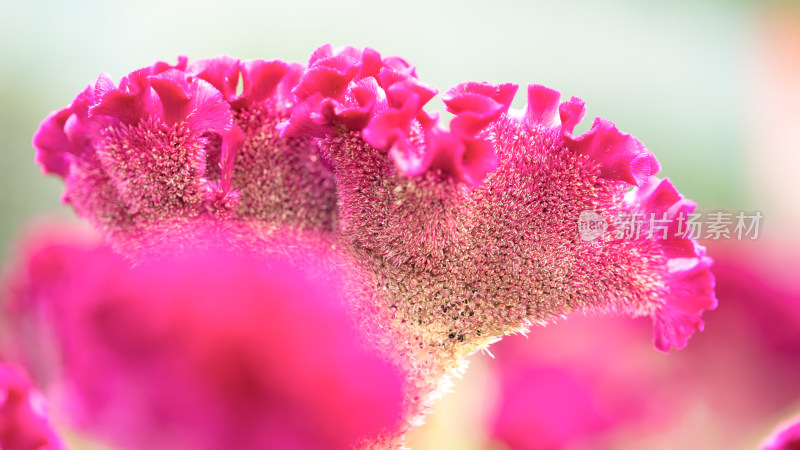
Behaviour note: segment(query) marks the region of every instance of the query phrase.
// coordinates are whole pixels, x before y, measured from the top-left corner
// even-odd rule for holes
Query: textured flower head
[[[448,126],[424,108],[438,91],[420,81],[413,66],[398,57],[382,57],[376,50],[324,46],[313,52],[307,67],[278,61],[239,61],[225,56],[172,66],[162,63],[131,73],[116,86],[103,75],[68,107],[48,117],[33,140],[42,166],[66,179],[66,198],[81,216],[88,218],[122,254],[135,260],[157,259],[163,248],[208,246],[215,242],[243,253],[261,255],[292,253],[294,247],[311,247],[337,258],[352,278],[346,285],[350,310],[377,350],[406,368],[405,418],[408,425],[433,402],[450,374],[463,369],[463,357],[507,335],[575,313],[614,313],[653,318],[656,346],[662,350],[683,347],[694,332],[702,328],[701,312],[716,306],[709,260],[703,248],[681,230],[681,221],[696,205],[681,196],[668,180],[655,177],[660,165],[643,144],[605,119],[596,119],[588,132],[577,136],[573,131],[585,114],[584,102],[576,97],[561,103],[559,92],[537,85],[529,85],[525,111],[508,111],[518,86],[463,82],[441,96],[452,117]],[[578,225],[584,213],[607,221],[606,234],[583,240]],[[651,232],[631,238],[613,217],[640,217],[639,228]],[[142,258],[143,249],[158,249]]]
[[[126,448],[215,449],[246,448],[347,449],[396,425],[401,416],[401,371],[371,351],[345,311],[337,277],[320,255],[306,254],[302,270],[279,258],[255,259],[217,252],[192,252],[132,266],[104,247],[71,246],[65,241],[40,239],[39,248],[28,255],[25,268],[16,274],[10,309],[14,324],[39,320],[39,332],[52,335],[48,345],[55,348],[63,372],[65,400],[61,406],[76,424]],[[29,341],[16,350],[35,360],[42,348]]]
[[[303,130],[321,138],[320,148],[333,167],[338,189],[340,235],[387,285],[387,304],[396,305],[401,322],[423,325],[431,345],[482,340],[577,311],[615,312],[654,317],[656,345],[663,350],[684,346],[688,337],[702,326],[700,312],[714,307],[713,283],[704,249],[679,231],[679,219],[694,210],[694,204],[681,196],[669,181],[654,177],[660,168],[655,158],[640,142],[603,119],[596,119],[588,132],[577,136],[572,133],[586,112],[583,101],[574,98],[560,104],[560,93],[542,86],[529,85],[527,110],[519,114],[506,114],[517,86],[467,82],[448,90],[443,99],[453,118],[448,131],[421,108],[436,92],[421,84],[404,64],[398,69],[368,49],[360,53],[347,47],[336,53],[326,47],[316,52],[294,94],[305,100],[283,127],[283,136],[296,136]],[[643,239],[580,240],[577,228],[581,212],[589,210],[609,216],[627,214],[658,219],[663,232]],[[369,84],[369,102],[347,103]],[[343,112],[359,111],[357,122]]]

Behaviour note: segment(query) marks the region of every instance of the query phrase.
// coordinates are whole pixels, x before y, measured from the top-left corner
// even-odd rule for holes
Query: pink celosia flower
[[[57,436],[47,415],[44,398],[33,387],[25,372],[18,366],[0,363],[0,448],[7,450],[60,450],[65,448]]]
[[[582,100],[574,98],[560,104],[560,93],[536,84],[528,87],[528,107],[521,113],[507,112],[517,86],[467,82],[449,89],[442,98],[453,117],[448,130],[435,115],[422,109],[438,91],[418,80],[415,69],[401,58],[383,57],[374,50],[323,46],[314,52],[307,67],[275,61],[241,61],[223,57],[172,66],[162,63],[131,73],[115,86],[105,74],[78,96],[72,105],[47,117],[33,140],[43,169],[66,179],[65,200],[95,225],[122,254],[137,261],[156,257],[163,247],[213,245],[206,237],[222,233],[225,246],[256,254],[283,253],[299,244],[337,255],[356,280],[347,284],[352,312],[377,348],[407,369],[406,414],[407,423],[432,402],[448,374],[461,369],[463,357],[505,335],[576,312],[611,312],[653,318],[657,348],[683,347],[691,334],[702,327],[701,311],[716,307],[710,263],[703,248],[680,232],[680,219],[695,208],[668,181],[657,179],[658,161],[640,142],[601,118],[583,135],[572,133],[586,111]],[[636,239],[615,236],[623,226],[611,223],[605,236],[590,241],[579,238],[578,220],[587,209],[607,219],[623,214],[645,217],[644,230],[657,219],[664,233]]]
[[[771,435],[761,444],[761,450],[795,450],[800,449],[800,417],[796,417],[777,426]]]
[[[360,441],[396,426],[401,416],[401,374],[396,367],[369,351],[344,309],[339,279],[321,255],[305,254],[302,270],[287,264],[285,258],[252,259],[215,251],[208,253],[190,252],[132,266],[104,247],[70,247],[68,243],[44,240],[29,254],[25,267],[16,274],[10,310],[14,319],[43,320],[41,330],[54,334],[49,346],[55,346],[63,365],[66,399],[63,406],[77,424],[127,448],[214,449],[251,448],[312,449],[349,449]],[[21,352],[34,354],[38,347],[27,345]]]

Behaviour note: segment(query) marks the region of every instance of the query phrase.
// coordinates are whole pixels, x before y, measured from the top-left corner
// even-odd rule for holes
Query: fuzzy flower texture
[[[308,407],[306,394],[266,395],[299,382],[275,371],[294,371],[298,379],[317,372],[292,352],[324,353],[337,345],[309,328],[325,324],[313,311],[272,316],[273,303],[259,305],[240,298],[317,298],[317,294],[290,292],[285,282],[298,276],[281,276],[280,293],[260,283],[252,264],[309,274],[326,298],[344,305],[357,347],[390,366],[364,360],[367,367],[403,378],[395,410],[366,406],[380,413],[358,415],[370,424],[359,429],[345,418],[337,419],[350,430],[316,448],[395,447],[448,386],[449,378],[465,368],[464,358],[507,335],[552,322],[577,312],[652,317],[657,349],[681,348],[702,325],[701,312],[715,308],[714,281],[704,248],[681,232],[681,219],[696,208],[667,180],[656,177],[660,164],[642,143],[599,117],[583,135],[573,132],[585,113],[584,101],[574,97],[562,102],[558,91],[539,85],[527,86],[527,107],[522,111],[508,111],[518,86],[466,81],[440,96],[452,117],[447,127],[438,114],[423,109],[439,91],[419,80],[415,68],[399,57],[383,57],[374,50],[325,46],[314,51],[307,66],[279,61],[242,61],[225,56],[171,65],[161,62],[126,75],[117,85],[104,73],[68,106],[45,119],[33,140],[39,165],[65,181],[64,201],[94,226],[110,249],[67,258],[60,276],[31,278],[12,294],[17,314],[54,328],[56,353],[84,419],[113,439],[156,435],[159,423],[173,424],[172,448],[185,448],[179,423],[187,429],[227,410],[199,414],[196,403],[215,398],[188,395],[190,387],[215,391],[219,377],[239,377],[243,396],[253,424],[270,415],[253,398],[280,403],[295,413]],[[587,241],[579,234],[579,220],[586,211],[607,218],[628,214],[657,219],[664,233],[628,238],[611,221],[604,235]],[[249,365],[195,371],[225,358],[224,346],[247,348]],[[251,436],[237,435],[236,448],[247,448],[283,426],[266,420]],[[179,379],[188,372],[216,378],[184,381],[177,393],[167,392],[157,379]],[[339,350],[321,358],[334,368],[356,357]],[[329,437],[332,418],[311,418],[325,425],[306,425]],[[311,389],[342,384],[309,375]],[[177,255],[198,253],[213,255],[189,264]],[[353,373],[369,399],[366,376]],[[215,429],[224,434],[228,418],[218,418]],[[148,417],[130,417],[146,408],[159,412]],[[115,383],[91,381],[114,372]],[[387,405],[392,389],[380,388]],[[307,342],[318,335],[318,351]],[[264,327],[251,324],[261,314]],[[102,352],[90,343],[105,342]]]

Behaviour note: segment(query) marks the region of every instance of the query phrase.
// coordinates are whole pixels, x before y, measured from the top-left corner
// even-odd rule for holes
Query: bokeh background
[[[604,116],[641,140],[661,160],[663,173],[704,210],[761,211],[765,218],[757,241],[707,242],[719,266],[719,310],[706,314],[707,328],[684,350],[665,356],[653,350],[646,321],[578,318],[531,333],[528,339],[511,339],[496,351],[496,358],[476,354],[470,371],[425,425],[409,437],[414,449],[593,448],[752,448],[774,424],[797,409],[800,398],[800,284],[800,175],[800,5],[788,2],[698,1],[645,2],[636,0],[584,1],[393,1],[229,2],[141,0],[136,2],[103,0],[73,2],[1,0],[0,11],[0,246],[8,255],[16,238],[35,220],[74,220],[70,209],[60,204],[61,182],[40,175],[30,143],[33,132],[49,111],[62,107],[103,70],[118,78],[134,69],[183,54],[196,58],[227,54],[238,57],[304,61],[319,44],[371,46],[385,55],[400,55],[416,66],[422,80],[443,90],[465,80],[543,84],[586,100],[589,114],[579,131],[587,129],[593,116]],[[513,106],[524,107],[523,89]],[[437,98],[430,106],[443,109]]]

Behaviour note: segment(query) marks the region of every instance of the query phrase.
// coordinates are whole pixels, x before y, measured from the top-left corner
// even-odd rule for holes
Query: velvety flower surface
[[[703,325],[701,313],[716,306],[709,257],[681,228],[682,220],[696,205],[681,196],[670,182],[656,177],[660,164],[642,143],[603,119],[596,119],[588,132],[577,136],[573,131],[586,112],[582,99],[561,102],[559,92],[536,84],[527,87],[528,105],[522,112],[508,111],[518,86],[465,82],[446,91],[442,98],[453,118],[448,126],[424,107],[438,91],[420,81],[413,66],[398,57],[384,57],[374,50],[323,46],[313,53],[307,66],[277,61],[240,61],[225,56],[172,66],[161,63],[131,73],[116,84],[103,74],[66,108],[46,118],[33,140],[42,168],[65,179],[65,200],[100,230],[119,253],[137,262],[157,258],[163,248],[221,245],[248,254],[289,254],[294,246],[309,246],[336,257],[350,274],[346,304],[377,350],[406,369],[405,424],[394,435],[402,434],[440,393],[449,375],[462,370],[464,357],[508,334],[553,321],[573,312],[612,313],[653,318],[656,347],[664,351],[685,346],[688,338]],[[581,214],[588,211],[607,220],[608,233],[596,239],[582,240],[578,229]],[[646,233],[632,237],[613,218],[626,215],[643,218],[638,225]]]
[[[39,321],[40,332],[53,334],[49,342],[63,370],[63,408],[76,424],[124,448],[214,449],[249,448],[314,449],[347,449],[396,425],[401,416],[401,374],[398,368],[368,350],[345,311],[336,277],[319,261],[319,255],[304,255],[306,263],[301,270],[279,258],[255,259],[218,252],[192,252],[134,266],[102,246],[80,248],[61,241],[44,239],[27,256],[24,269],[15,275],[14,296],[9,307],[15,323]],[[42,350],[29,342],[17,352],[33,356]]]
[[[7,450],[61,450],[65,448],[56,434],[47,414],[44,397],[35,390],[31,382],[23,369],[15,365],[0,363],[0,448]]]

